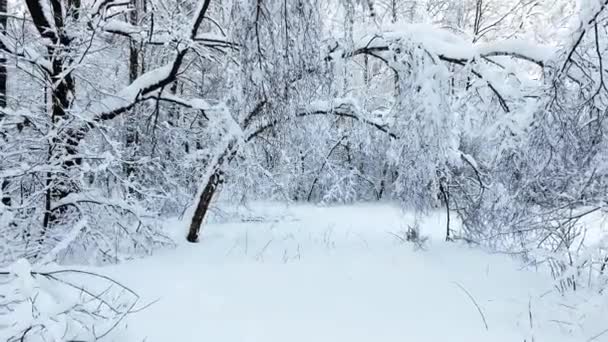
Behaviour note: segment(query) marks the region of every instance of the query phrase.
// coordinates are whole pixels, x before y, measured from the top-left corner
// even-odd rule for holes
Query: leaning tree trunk
[[[209,166],[212,171],[207,179],[204,187],[199,195],[194,213],[192,217],[187,237],[187,241],[194,243],[198,241],[201,228],[204,219],[216,192],[219,186],[223,182],[224,170],[225,164],[229,163],[235,156],[237,151],[237,140],[232,140],[214,162]]]
[[[205,217],[215,193],[221,182],[222,174],[220,170],[217,170],[212,173],[199,197],[197,205],[191,221],[189,232],[187,236],[187,241],[194,243],[194,242],[198,242],[200,230]]]
[[[235,136],[233,139],[228,141],[225,147],[209,165],[210,172],[205,184],[197,200],[196,208],[192,217],[187,237],[187,241],[194,243],[198,241],[201,227],[208,210],[216,192],[223,181],[224,171],[224,167],[233,160],[237,153],[239,146],[239,142]],[[266,97],[259,101],[249,114],[245,118],[241,124],[243,131],[247,130],[253,123],[254,119],[263,111],[267,104]],[[267,129],[273,127],[274,123],[269,125],[263,126],[244,139],[245,142],[249,141],[262,133]]]

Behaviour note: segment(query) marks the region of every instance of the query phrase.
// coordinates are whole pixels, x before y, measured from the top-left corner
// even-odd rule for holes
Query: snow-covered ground
[[[156,342],[179,341],[231,341],[298,342],[414,341],[513,342],[608,341],[608,334],[593,338],[605,329],[601,317],[608,317],[607,299],[585,303],[582,293],[570,298],[560,297],[554,290],[552,281],[544,273],[522,268],[521,264],[503,255],[492,255],[468,247],[442,242],[445,225],[443,214],[432,215],[421,222],[423,233],[431,237],[422,251],[398,238],[415,219],[388,205],[364,205],[339,207],[285,206],[265,204],[250,208],[215,214],[215,222],[206,226],[199,244],[181,244],[174,249],[161,251],[154,256],[98,270],[114,277],[138,292],[142,297],[142,303],[157,301],[153,305],[128,317],[128,328],[115,340]],[[183,235],[186,226],[176,222],[170,226],[176,236]]]

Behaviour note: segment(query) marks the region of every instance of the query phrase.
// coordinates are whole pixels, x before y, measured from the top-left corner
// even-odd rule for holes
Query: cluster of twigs
[[[59,325],[63,329],[62,340],[74,342],[95,341],[108,337],[111,332],[115,331],[128,315],[145,308],[135,308],[140,298],[132,289],[114,279],[107,276],[87,271],[74,269],[64,269],[45,272],[30,271],[29,275],[36,284],[36,291],[31,292],[18,290],[0,297],[0,317],[4,316],[14,323],[0,327],[9,331],[8,336],[4,336],[9,342],[47,340],[46,336],[55,336]],[[42,283],[49,282],[53,289],[54,299],[60,304],[70,301],[65,298],[56,298],[59,289],[67,290],[66,295],[78,297],[73,303],[57,312],[52,310],[44,312],[44,299],[40,300]],[[0,271],[1,285],[9,285],[25,275],[9,271]],[[24,317],[19,316],[23,311],[18,308],[23,306],[31,308],[31,322],[24,324]],[[84,284],[77,282],[73,277],[85,277]],[[48,315],[47,319],[41,318],[43,313]]]

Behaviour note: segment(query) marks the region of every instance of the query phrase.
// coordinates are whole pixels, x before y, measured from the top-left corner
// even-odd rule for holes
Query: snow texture
[[[338,207],[286,206],[267,203],[215,213],[200,245],[180,245],[176,250],[163,252],[153,257],[101,270],[138,289],[144,301],[156,303],[129,318],[127,331],[116,337],[131,341],[145,339],[150,342],[171,341],[384,341],[466,341],[471,342],[494,341],[584,341],[601,331],[601,313],[606,314],[605,295],[599,302],[574,304],[554,292],[553,283],[544,273],[521,269],[521,265],[503,255],[494,255],[441,241],[445,221],[439,213],[420,220],[423,234],[431,235],[431,241],[424,250],[415,250],[412,244],[401,242],[404,229],[417,219],[389,205],[362,205]],[[175,222],[169,225],[176,237],[184,233],[184,222]],[[582,309],[594,314],[579,322]]]
[[[506,56],[512,56],[543,64],[554,56],[556,49],[552,47],[517,39],[508,39],[486,43],[484,42],[472,43],[464,38],[448,31],[431,25],[423,24],[394,24],[387,27],[386,31],[372,34],[363,34],[357,41],[355,48],[372,48],[384,46],[388,43],[400,40],[409,40],[420,44],[435,55],[456,59],[471,60],[477,57]]]

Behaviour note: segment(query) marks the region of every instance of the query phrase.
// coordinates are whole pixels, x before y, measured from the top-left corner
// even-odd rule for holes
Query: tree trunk
[[[377,200],[381,200],[383,196],[387,186],[386,184],[387,176],[389,168],[389,164],[387,163],[385,163],[382,174],[382,178],[380,184],[380,189],[378,192]]]
[[[0,57],[0,108],[4,109],[7,105],[7,61],[3,53]],[[9,187],[10,183],[7,179],[3,179],[0,186],[1,186],[0,191],[2,195],[1,202],[4,206],[9,206],[13,203],[10,195],[8,192],[10,191]],[[0,18],[0,31],[4,34],[6,33],[7,19],[7,15],[2,15]],[[8,0],[0,0],[0,12],[5,13],[7,12],[7,4]],[[3,118],[4,114],[0,113],[0,122]]]
[[[212,200],[219,186],[223,181],[223,177],[224,173],[223,168],[227,164],[236,156],[238,149],[238,141],[232,138],[227,144],[224,150],[209,165],[210,175],[206,180],[206,183],[197,200],[195,211],[192,217],[187,237],[187,241],[194,243],[198,241],[201,227]],[[247,129],[251,125],[252,119],[258,115],[264,108],[268,101],[264,98],[263,100],[259,101],[250,113],[246,117],[243,123],[243,129]]]
[[[450,220],[449,189],[449,188],[446,189],[447,186],[444,186],[443,182],[439,181],[441,182],[439,186],[440,191],[444,200],[446,207],[446,230],[445,241],[453,241],[453,237],[451,235]]]
[[[394,72],[393,78],[394,86],[394,94],[396,98],[400,96],[401,95],[400,84],[399,74],[395,70]],[[391,20],[393,24],[397,24],[396,23],[398,19],[397,10],[397,0],[392,0],[391,15]],[[394,62],[396,63],[397,61],[396,56],[394,56]]]
[[[62,221],[68,209],[65,205],[54,209],[53,203],[65,198],[70,194],[79,190],[70,172],[82,163],[82,159],[77,157],[78,149],[78,143],[82,138],[80,131],[65,127],[68,123],[67,117],[75,91],[75,82],[72,74],[65,71],[70,69],[71,59],[69,55],[71,40],[64,28],[65,19],[64,15],[73,15],[78,12],[77,2],[71,2],[72,9],[66,14],[65,4],[60,0],[50,0],[49,4],[51,8],[52,17],[47,16],[47,12],[39,0],[27,0],[26,3],[33,22],[41,37],[51,42],[47,46],[47,56],[51,63],[51,70],[46,70],[50,86],[51,104],[51,118],[52,130],[57,132],[48,144],[48,164],[59,166],[59,171],[47,173],[45,182],[47,186],[45,197],[45,211],[43,215],[43,224],[38,241],[38,245],[43,245],[48,231],[52,225]]]
[[[6,65],[7,61],[3,53],[0,57],[0,108],[6,108],[7,102],[7,67]],[[7,15],[2,15],[0,18],[0,31],[4,34],[6,33],[7,19]],[[8,0],[0,0],[0,12],[7,13],[7,4]],[[0,114],[1,119],[2,114]]]
[[[128,115],[126,121],[126,135],[125,142],[129,155],[126,159],[133,159],[135,156],[137,147],[139,144],[139,137],[135,115]],[[135,40],[130,40],[129,45],[129,84],[135,81],[141,74],[141,62],[140,64],[141,47],[140,43]],[[129,13],[129,23],[135,26],[139,24],[139,20],[140,12],[143,11],[143,7],[142,0],[131,0],[131,10]],[[130,162],[126,162],[124,166],[124,170],[127,180],[130,179],[135,171],[133,160]],[[134,189],[129,185],[128,190],[130,194],[134,194]]]
[[[206,214],[209,208],[214,195],[221,181],[221,172],[217,169],[209,178],[200,196],[191,222],[187,240],[192,243],[198,242],[200,230],[201,227]]]
[[[193,214],[187,237],[187,241],[194,243],[198,241],[201,227],[212,200],[219,186],[223,181],[223,168],[225,164],[230,162],[236,155],[237,142],[234,140],[229,142],[226,148],[210,167],[213,171],[207,180],[205,185],[199,197],[194,214]]]

